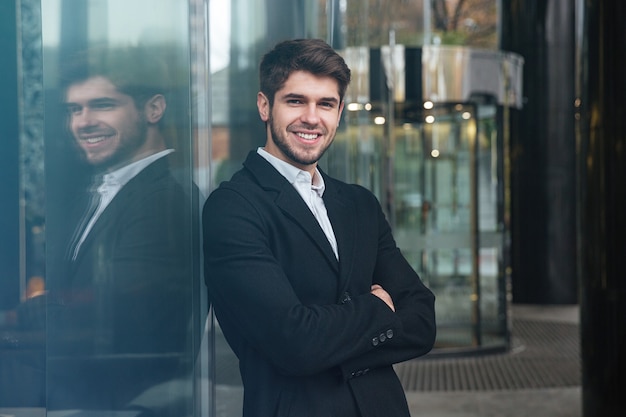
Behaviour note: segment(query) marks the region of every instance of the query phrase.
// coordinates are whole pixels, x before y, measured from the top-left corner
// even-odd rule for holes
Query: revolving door
[[[398,245],[422,278],[437,296],[438,336],[437,348],[484,348],[503,347],[507,346],[506,259],[506,243],[502,175],[502,145],[498,140],[496,106],[472,103],[440,104],[428,104],[420,120],[403,117],[397,119],[395,128],[392,190],[394,211],[391,217]]]
[[[435,294],[438,334],[434,352],[476,352],[506,350],[509,346],[510,267],[509,262],[508,132],[507,125],[511,109],[521,106],[521,58],[515,55],[453,47],[401,48],[395,51],[350,51],[346,53],[357,78],[370,78],[369,88],[348,91],[344,127],[338,134],[334,153],[326,159],[331,173],[368,187],[378,195],[393,229],[398,246],[422,279]],[[375,91],[382,84],[385,90],[381,95]]]

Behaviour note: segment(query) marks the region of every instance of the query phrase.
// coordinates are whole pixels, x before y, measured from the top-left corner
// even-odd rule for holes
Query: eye
[[[113,109],[115,106],[116,105],[112,102],[96,102],[98,103],[93,103],[91,107],[94,109],[99,110],[106,110]]]
[[[77,105],[66,105],[66,112],[68,115],[72,115],[80,113],[82,109],[82,107]]]

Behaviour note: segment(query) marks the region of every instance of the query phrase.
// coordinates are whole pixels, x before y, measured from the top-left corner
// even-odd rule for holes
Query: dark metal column
[[[626,257],[626,100],[626,73],[624,69],[623,54],[626,49],[626,3],[621,0],[607,0],[587,1],[577,0],[579,61],[578,90],[580,101],[578,131],[579,148],[578,163],[579,185],[578,203],[579,263],[581,290],[581,329],[583,376],[583,416],[623,417],[626,406],[624,395],[626,384],[626,282],[624,268]]]
[[[502,0],[501,49],[518,53],[524,57],[524,109],[511,118],[511,222],[512,244],[512,285],[513,301],[519,303],[550,304],[572,304],[578,302],[576,274],[575,215],[575,144],[573,110],[574,96],[574,3],[569,0]]]

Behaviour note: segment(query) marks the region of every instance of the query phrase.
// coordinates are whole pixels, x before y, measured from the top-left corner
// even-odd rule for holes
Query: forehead
[[[66,102],[79,102],[91,100],[95,98],[101,98],[106,97],[119,99],[127,96],[117,90],[117,87],[105,77],[97,76],[71,84],[67,89],[66,94]]]
[[[294,71],[289,76],[283,85],[281,89],[276,92],[280,95],[286,95],[293,94],[314,97],[335,98],[339,101],[339,82],[330,76],[318,76],[306,71]]]

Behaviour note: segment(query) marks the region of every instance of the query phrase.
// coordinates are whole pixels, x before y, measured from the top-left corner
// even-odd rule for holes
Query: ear
[[[260,117],[263,122],[267,122],[269,120],[270,112],[270,106],[268,98],[266,97],[264,93],[260,92],[258,92],[257,97],[257,106]]]
[[[343,110],[345,105],[345,101],[343,100],[342,100],[339,106],[338,116],[337,123],[337,127],[339,126]]]
[[[144,107],[145,114],[147,122],[154,124],[158,123],[163,116],[167,107],[165,98],[162,94],[157,94],[150,98],[146,103]]]

